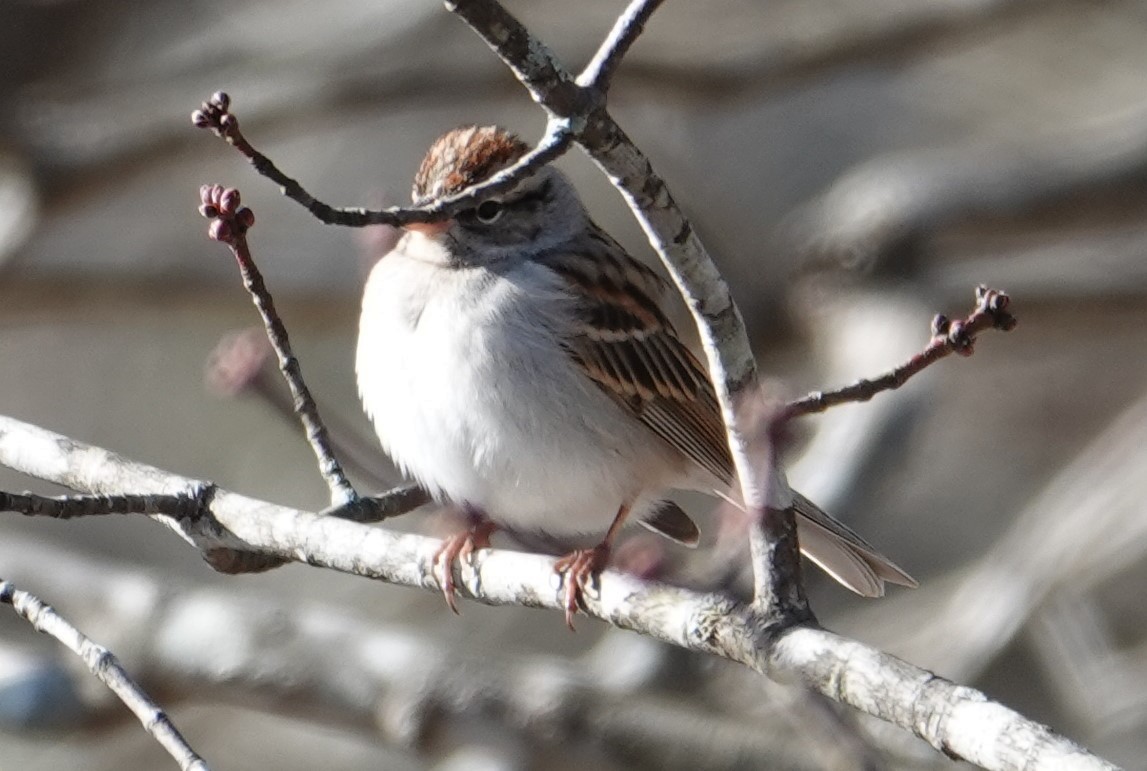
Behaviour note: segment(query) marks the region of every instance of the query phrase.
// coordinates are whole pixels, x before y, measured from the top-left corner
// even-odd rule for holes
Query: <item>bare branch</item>
[[[1032,771],[1072,763],[1072,769],[1112,771],[1115,767],[970,688],[964,688],[889,655],[806,623],[777,627],[774,616],[722,594],[703,594],[606,570],[601,576],[596,596],[585,596],[586,613],[602,620],[687,649],[714,654],[778,678],[798,678],[825,695],[913,732],[950,756],[963,758],[989,769]],[[266,557],[297,561],[394,583],[440,591],[434,572],[434,557],[441,545],[438,540],[301,512],[218,489],[213,498],[210,515],[193,520],[195,544],[205,551],[237,548]],[[91,492],[186,489],[193,482],[6,417],[0,417],[0,463],[24,473]],[[482,549],[470,565],[460,566],[457,582],[461,594],[486,604],[564,609],[554,582],[553,560],[539,555]]]
[[[15,587],[8,581],[0,579],[0,603],[8,604],[37,631],[55,638],[78,656],[96,678],[102,682],[134,713],[146,730],[177,762],[183,771],[208,771],[208,766],[193,750],[160,706],[150,699],[134,681],[111,652],[89,639],[54,610],[36,597]]]
[[[816,391],[788,404],[784,411],[784,418],[789,419],[821,412],[841,404],[867,401],[880,392],[900,388],[913,376],[953,352],[967,357],[973,354],[976,334],[989,329],[1011,331],[1018,321],[1007,310],[1010,300],[1006,293],[980,285],[976,290],[977,308],[963,320],[952,321],[939,314],[932,321],[932,339],[924,349],[903,364],[876,378],[862,379],[839,389],[827,392]]]
[[[320,471],[329,488],[332,506],[354,502],[358,497],[333,453],[327,433],[312,396],[301,375],[301,367],[291,348],[287,332],[275,308],[273,300],[252,257],[246,237],[247,232],[254,222],[254,215],[249,208],[241,207],[239,190],[226,189],[219,185],[201,187],[201,213],[211,221],[210,237],[229,246],[236,259],[244,282],[264,323],[268,337],[276,353],[280,369],[291,392],[294,411],[304,427],[307,439],[316,456]]]
[[[682,767],[681,755],[694,760],[690,767],[724,769],[739,764],[805,769],[824,768],[815,755],[820,732],[793,731],[780,720],[763,730],[758,712],[724,712],[706,700],[669,698],[647,691],[653,681],[679,666],[679,655],[652,639],[620,632],[603,636],[587,655],[573,660],[558,655],[455,649],[438,644],[432,634],[402,624],[369,621],[326,600],[315,603],[288,603],[248,588],[229,586],[214,589],[17,536],[0,541],[0,560],[12,577],[45,593],[66,597],[69,614],[79,625],[94,621],[123,630],[117,645],[132,651],[136,676],[144,687],[161,687],[168,702],[182,699],[234,701],[318,724],[328,724],[432,755],[442,752],[442,733],[459,718],[487,720],[544,747],[588,740],[631,757],[638,752],[649,763],[677,758],[672,767]],[[795,723],[824,700],[800,697],[801,687],[754,689],[758,691],[770,720],[781,711]],[[616,676],[617,657],[641,659],[640,671]],[[36,723],[28,727],[39,730],[65,730],[72,726]],[[122,590],[138,599],[127,607],[114,596]],[[102,702],[78,719],[103,717]],[[539,698],[538,685],[543,683],[545,698]]]
[[[780,610],[779,624],[784,625],[810,621],[815,623],[805,592],[795,519],[782,510],[767,506],[755,512],[748,513],[756,519],[749,526],[749,544],[753,574],[753,604],[763,616]],[[768,489],[777,483],[776,476],[779,472],[778,453],[786,433],[787,418],[767,400],[759,399],[756,403],[747,401],[739,416],[743,426],[759,425],[749,451],[758,461],[760,470],[758,480],[768,501]]]
[[[276,413],[305,436],[305,432],[295,414],[291,395],[275,365],[271,361],[275,352],[262,325],[225,333],[208,356],[204,369],[206,386],[213,393],[223,398],[250,395],[266,403]],[[323,413],[331,447],[346,469],[353,472],[374,490],[384,490],[396,484],[396,472],[387,473],[388,461],[377,442],[364,438],[356,427],[341,419],[337,410],[326,410],[317,396],[315,405]]]
[[[494,51],[527,89],[535,101],[557,118],[584,117],[590,104],[599,104],[601,94],[578,87],[571,75],[548,48],[533,36],[528,29],[498,3],[485,0],[446,0],[445,7],[464,20]]]
[[[911,730],[945,753],[995,768],[1030,768],[1071,758],[1080,767],[1110,768],[1086,752],[984,697],[889,656],[816,628],[792,565],[797,564],[795,528],[788,513],[767,513],[769,486],[777,481],[775,464],[757,469],[738,413],[744,399],[755,391],[756,368],[744,326],[727,286],[663,182],[605,109],[605,88],[616,65],[658,4],[634,2],[580,80],[574,81],[552,53],[494,0],[448,0],[447,7],[465,20],[504,61],[551,117],[550,129],[577,142],[622,192],[694,314],[726,423],[730,446],[747,509],[756,516],[751,532],[757,595],[753,605],[742,605],[725,596],[697,594],[608,572],[601,577],[599,596],[585,598],[589,614],[687,648],[717,654],[763,672],[796,674],[833,698]],[[304,558],[312,564],[410,585],[437,588],[432,565],[437,544],[412,536],[399,536],[376,529],[365,535],[351,523],[256,505],[230,493],[218,497],[214,509],[221,531],[282,560]],[[460,566],[459,586],[480,602],[555,607],[560,604],[552,585],[553,562],[542,557],[481,550],[474,564]],[[893,379],[907,377],[948,352],[969,350],[975,330],[939,319],[934,333],[945,336]],[[216,130],[236,145],[233,117],[219,116]],[[197,124],[213,127],[209,106],[194,116]],[[841,401],[856,397],[862,390],[844,390]],[[1003,314],[1005,300],[988,315]],[[258,521],[273,516],[273,527]],[[986,732],[981,720],[993,721]]]
[[[331,516],[359,523],[376,523],[407,513],[432,501],[431,495],[416,484],[406,483],[376,496],[361,496],[350,502],[333,506],[320,513],[325,516]]]
[[[585,87],[594,88],[604,93],[608,91],[617,68],[629,49],[644,30],[644,25],[664,0],[633,0],[618,19],[613,28],[592,59],[577,79],[578,84]]]
[[[808,685],[832,698],[904,727],[913,723],[915,733],[938,750],[955,759],[962,759],[986,768],[1031,771],[1035,769],[1117,769],[1042,725],[1034,723],[976,690],[956,684],[861,643],[818,629],[798,626],[781,634],[771,652],[770,664],[784,671],[798,671]]]
[[[204,487],[199,495],[178,494],[172,495],[155,494],[103,495],[88,495],[49,497],[27,492],[20,494],[0,491],[0,511],[16,512],[28,516],[40,516],[58,519],[68,519],[91,516],[135,514],[163,514],[180,519],[196,516],[205,506],[210,494],[210,487]]]
[[[399,227],[414,223],[426,223],[444,220],[473,205],[481,197],[504,192],[519,180],[559,157],[568,149],[572,137],[563,123],[551,121],[544,136],[533,149],[515,163],[482,182],[450,196],[444,197],[422,207],[393,207],[382,210],[371,210],[360,208],[337,208],[313,197],[299,182],[280,171],[272,161],[253,147],[239,129],[238,118],[229,111],[230,98],[225,92],[218,92],[192,114],[192,121],[197,127],[210,129],[242,153],[247,158],[258,173],[279,185],[282,194],[302,205],[315,217],[326,224],[360,227],[371,225],[388,225]]]

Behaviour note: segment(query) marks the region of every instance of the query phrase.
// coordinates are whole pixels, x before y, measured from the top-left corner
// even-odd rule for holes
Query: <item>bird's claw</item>
[[[610,548],[608,544],[602,543],[590,549],[582,549],[569,553],[555,562],[555,570],[561,578],[561,594],[564,607],[566,624],[571,631],[575,631],[573,619],[579,609],[584,609],[584,598],[591,589],[596,590],[598,577],[607,564],[610,556]]]
[[[474,525],[465,532],[456,534],[447,538],[434,556],[433,572],[448,605],[455,614],[459,614],[456,598],[456,583],[454,579],[454,564],[472,564],[472,558],[475,550],[489,547],[491,535],[495,528],[491,523],[483,522]]]

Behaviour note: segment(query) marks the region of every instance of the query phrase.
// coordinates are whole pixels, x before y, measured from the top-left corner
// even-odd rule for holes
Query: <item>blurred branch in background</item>
[[[131,69],[111,60],[26,85],[14,126],[32,149],[35,161],[61,171],[113,164],[186,142],[186,133],[170,120],[222,82],[249,101],[247,118],[253,126],[310,119],[334,110],[363,110],[412,97],[449,102],[458,93],[502,95],[510,88],[496,62],[475,57],[472,42],[431,4],[393,2],[365,3],[348,0],[330,3],[322,19],[298,26],[265,24],[266,8],[257,2],[215,9],[192,28],[156,25],[144,15],[124,13],[117,26],[135,50]],[[684,4],[668,10],[675,23],[656,27],[618,77],[663,98],[740,99],[744,94],[864,63],[895,60],[1042,5],[1031,0],[992,0],[969,4],[891,0],[825,8],[803,3],[764,6],[739,0],[723,0],[698,9]],[[599,0],[580,4],[577,22],[563,24],[563,48],[571,61],[588,61],[617,14],[618,3]],[[553,17],[547,10],[522,1],[507,4],[530,26],[544,30]],[[275,4],[276,17],[310,18],[310,4],[298,0]],[[127,137],[122,129],[122,115],[135,115],[136,131]],[[81,63],[95,53],[80,46]],[[694,34],[699,27],[708,30],[703,39]],[[726,42],[721,46],[706,45],[715,38]]]
[[[207,766],[189,745],[162,709],[140,688],[113,654],[81,633],[75,626],[33,594],[15,587],[10,581],[0,579],[0,603],[10,606],[37,631],[55,638],[79,658],[94,676],[107,686],[137,718],[146,730],[165,749],[184,771],[208,771]],[[11,712],[11,705],[0,706],[0,712]],[[27,720],[20,720],[22,727],[30,727]]]
[[[1014,216],[1080,192],[1130,182],[1137,187],[1147,175],[1147,104],[1095,119],[1084,125],[1022,143],[1012,139],[939,149],[902,152],[872,159],[842,176],[828,190],[790,216],[786,227],[788,240],[811,261],[833,260],[852,266],[870,268],[881,260],[901,254],[905,245],[960,219]],[[952,270],[952,266],[941,264],[938,270]],[[1076,258],[1072,264],[1087,265]],[[966,276],[967,266],[958,266]]]
[[[1117,645],[1100,620],[1106,615],[1098,593],[1103,585],[1147,558],[1147,519],[1143,515],[1147,461],[1147,399],[1142,399],[1120,415],[1027,505],[987,554],[951,575],[935,579],[912,594],[900,595],[848,618],[842,627],[908,657],[961,679],[974,679],[993,663],[1005,646],[1034,620],[1033,633],[1046,660],[1045,671],[1062,689],[1071,690],[1087,709],[1078,714],[1095,727],[1114,720],[1132,719],[1146,707],[1142,696],[1147,679],[1138,651],[1102,657],[1104,649],[1114,654]]]
[[[839,3],[811,0],[794,4],[668,4],[617,76],[625,120],[678,185],[707,242],[726,259],[743,307],[776,307],[777,275],[817,252],[762,249],[775,218],[818,190],[827,192],[787,221],[797,222],[835,195],[850,206],[820,208],[828,234],[845,234],[826,255],[874,259],[881,275],[857,280],[840,308],[837,287],[798,307],[845,320],[815,321],[809,336],[833,354],[824,363],[804,349],[779,363],[811,383],[841,383],[896,363],[915,350],[915,336],[884,359],[849,362],[916,330],[930,308],[961,306],[968,287],[986,280],[1029,301],[1044,300],[1037,352],[1003,361],[999,387],[959,388],[966,375],[918,378],[896,397],[838,409],[820,418],[793,480],[831,510],[854,514],[904,552],[913,571],[959,564],[1009,527],[1017,493],[1046,504],[1030,490],[1078,450],[1074,444],[1110,419],[1141,389],[1143,262],[1141,98],[1145,30],[1138,2]],[[146,410],[193,402],[194,375],[157,382],[166,399],[141,398],[129,385],[156,385],[156,360],[196,360],[220,331],[211,327],[222,271],[211,274],[183,224],[186,189],[165,197],[162,185],[208,165],[179,119],[189,105],[223,82],[244,98],[245,125],[309,162],[317,190],[350,201],[397,170],[377,158],[408,158],[425,147],[419,129],[504,113],[517,87],[444,13],[424,3],[333,3],[319,19],[305,3],[274,5],[275,24],[266,24],[266,4],[241,2],[175,19],[167,2],[144,9],[60,4],[74,19],[55,28],[83,30],[66,54],[44,36],[23,35],[19,66],[7,70],[14,93],[3,150],[16,160],[17,228],[16,248],[39,223],[29,248],[11,254],[0,344],[14,363],[0,375],[12,413],[177,468],[228,480],[230,488],[286,490],[284,468],[276,426],[243,419],[258,410],[200,410],[175,432]],[[924,577],[924,593],[855,611],[845,628],[871,640],[923,639],[934,613],[949,635],[947,675],[973,674],[986,691],[1012,695],[1040,717],[1130,765],[1143,754],[1141,665],[1143,560],[1135,544],[1073,592],[1077,558],[1058,571],[1040,528],[1060,515],[1084,528],[1061,500],[1006,538],[1010,548],[946,579]],[[354,290],[359,273],[348,269],[341,285],[328,235],[305,239],[286,216],[277,225],[289,249],[270,250],[291,290],[324,307]],[[567,61],[588,60],[619,4],[586,2],[574,21],[544,4],[520,3],[530,28],[553,29]],[[489,632],[501,619],[473,612],[464,619],[465,635],[487,650],[539,634],[549,614],[524,628]],[[326,591],[322,573],[275,575],[277,596]],[[1012,569],[1025,576],[1017,622],[993,603]],[[119,548],[161,563],[169,555],[137,527]],[[300,326],[304,354],[341,343],[320,313],[318,335]],[[964,591],[964,614],[944,598],[991,567],[986,596]],[[117,325],[105,340],[96,329],[112,319],[156,328],[149,346]],[[913,473],[918,488],[965,486],[959,499],[902,495]],[[986,445],[1009,458],[998,476],[982,473]],[[221,718],[209,733],[250,737],[245,723]],[[357,589],[359,615],[377,607],[377,585]],[[41,537],[91,540],[92,529],[56,528]],[[1118,521],[1137,531],[1141,508],[1128,499]],[[903,761],[908,768],[949,766],[931,752]],[[48,4],[9,4],[11,9],[51,15]],[[213,437],[209,449],[196,449],[190,429]],[[732,666],[722,683],[745,683],[743,671]],[[780,707],[760,725],[787,725]],[[1128,462],[1122,482],[1132,487],[1138,467]],[[1110,534],[1097,553],[1106,554],[1122,540]],[[905,298],[903,310],[885,305],[888,294]],[[1004,179],[994,163],[1029,179]],[[156,438],[139,443],[128,424]],[[1096,527],[1080,543],[1105,537]],[[1077,166],[1063,149],[1082,152]],[[461,91],[474,101],[453,105]]]

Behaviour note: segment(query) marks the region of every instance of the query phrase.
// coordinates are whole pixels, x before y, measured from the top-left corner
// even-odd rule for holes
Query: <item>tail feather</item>
[[[798,516],[798,537],[802,552],[844,586],[862,596],[871,597],[883,596],[885,582],[913,588],[919,585],[913,578],[882,554],[846,525],[831,517],[802,495],[794,491],[793,509]]]
[[[700,540],[700,530],[694,521],[673,501],[666,500],[660,502],[651,513],[639,522],[649,529],[690,548],[696,547]]]

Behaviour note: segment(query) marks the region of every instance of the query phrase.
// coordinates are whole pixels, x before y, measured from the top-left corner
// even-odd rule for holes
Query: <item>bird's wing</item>
[[[657,435],[726,485],[733,483],[733,467],[718,403],[704,368],[679,337],[658,304],[668,287],[656,274],[629,256],[606,233],[594,230],[591,241],[596,254],[561,253],[544,262],[566,281],[576,300],[578,324],[564,341],[570,356],[594,382]],[[792,508],[798,516],[798,534],[802,551],[846,587],[865,596],[881,596],[886,582],[915,587],[915,580],[856,534],[795,491]],[[653,527],[662,532],[678,524],[668,517],[666,528]]]
[[[589,378],[652,431],[722,483],[730,484],[734,473],[723,422],[714,391],[705,370],[681,340],[659,305],[668,286],[652,271],[628,255],[610,236],[595,229],[590,240],[594,254],[561,253],[545,263],[565,281],[576,300],[577,324],[564,341],[568,353]]]

